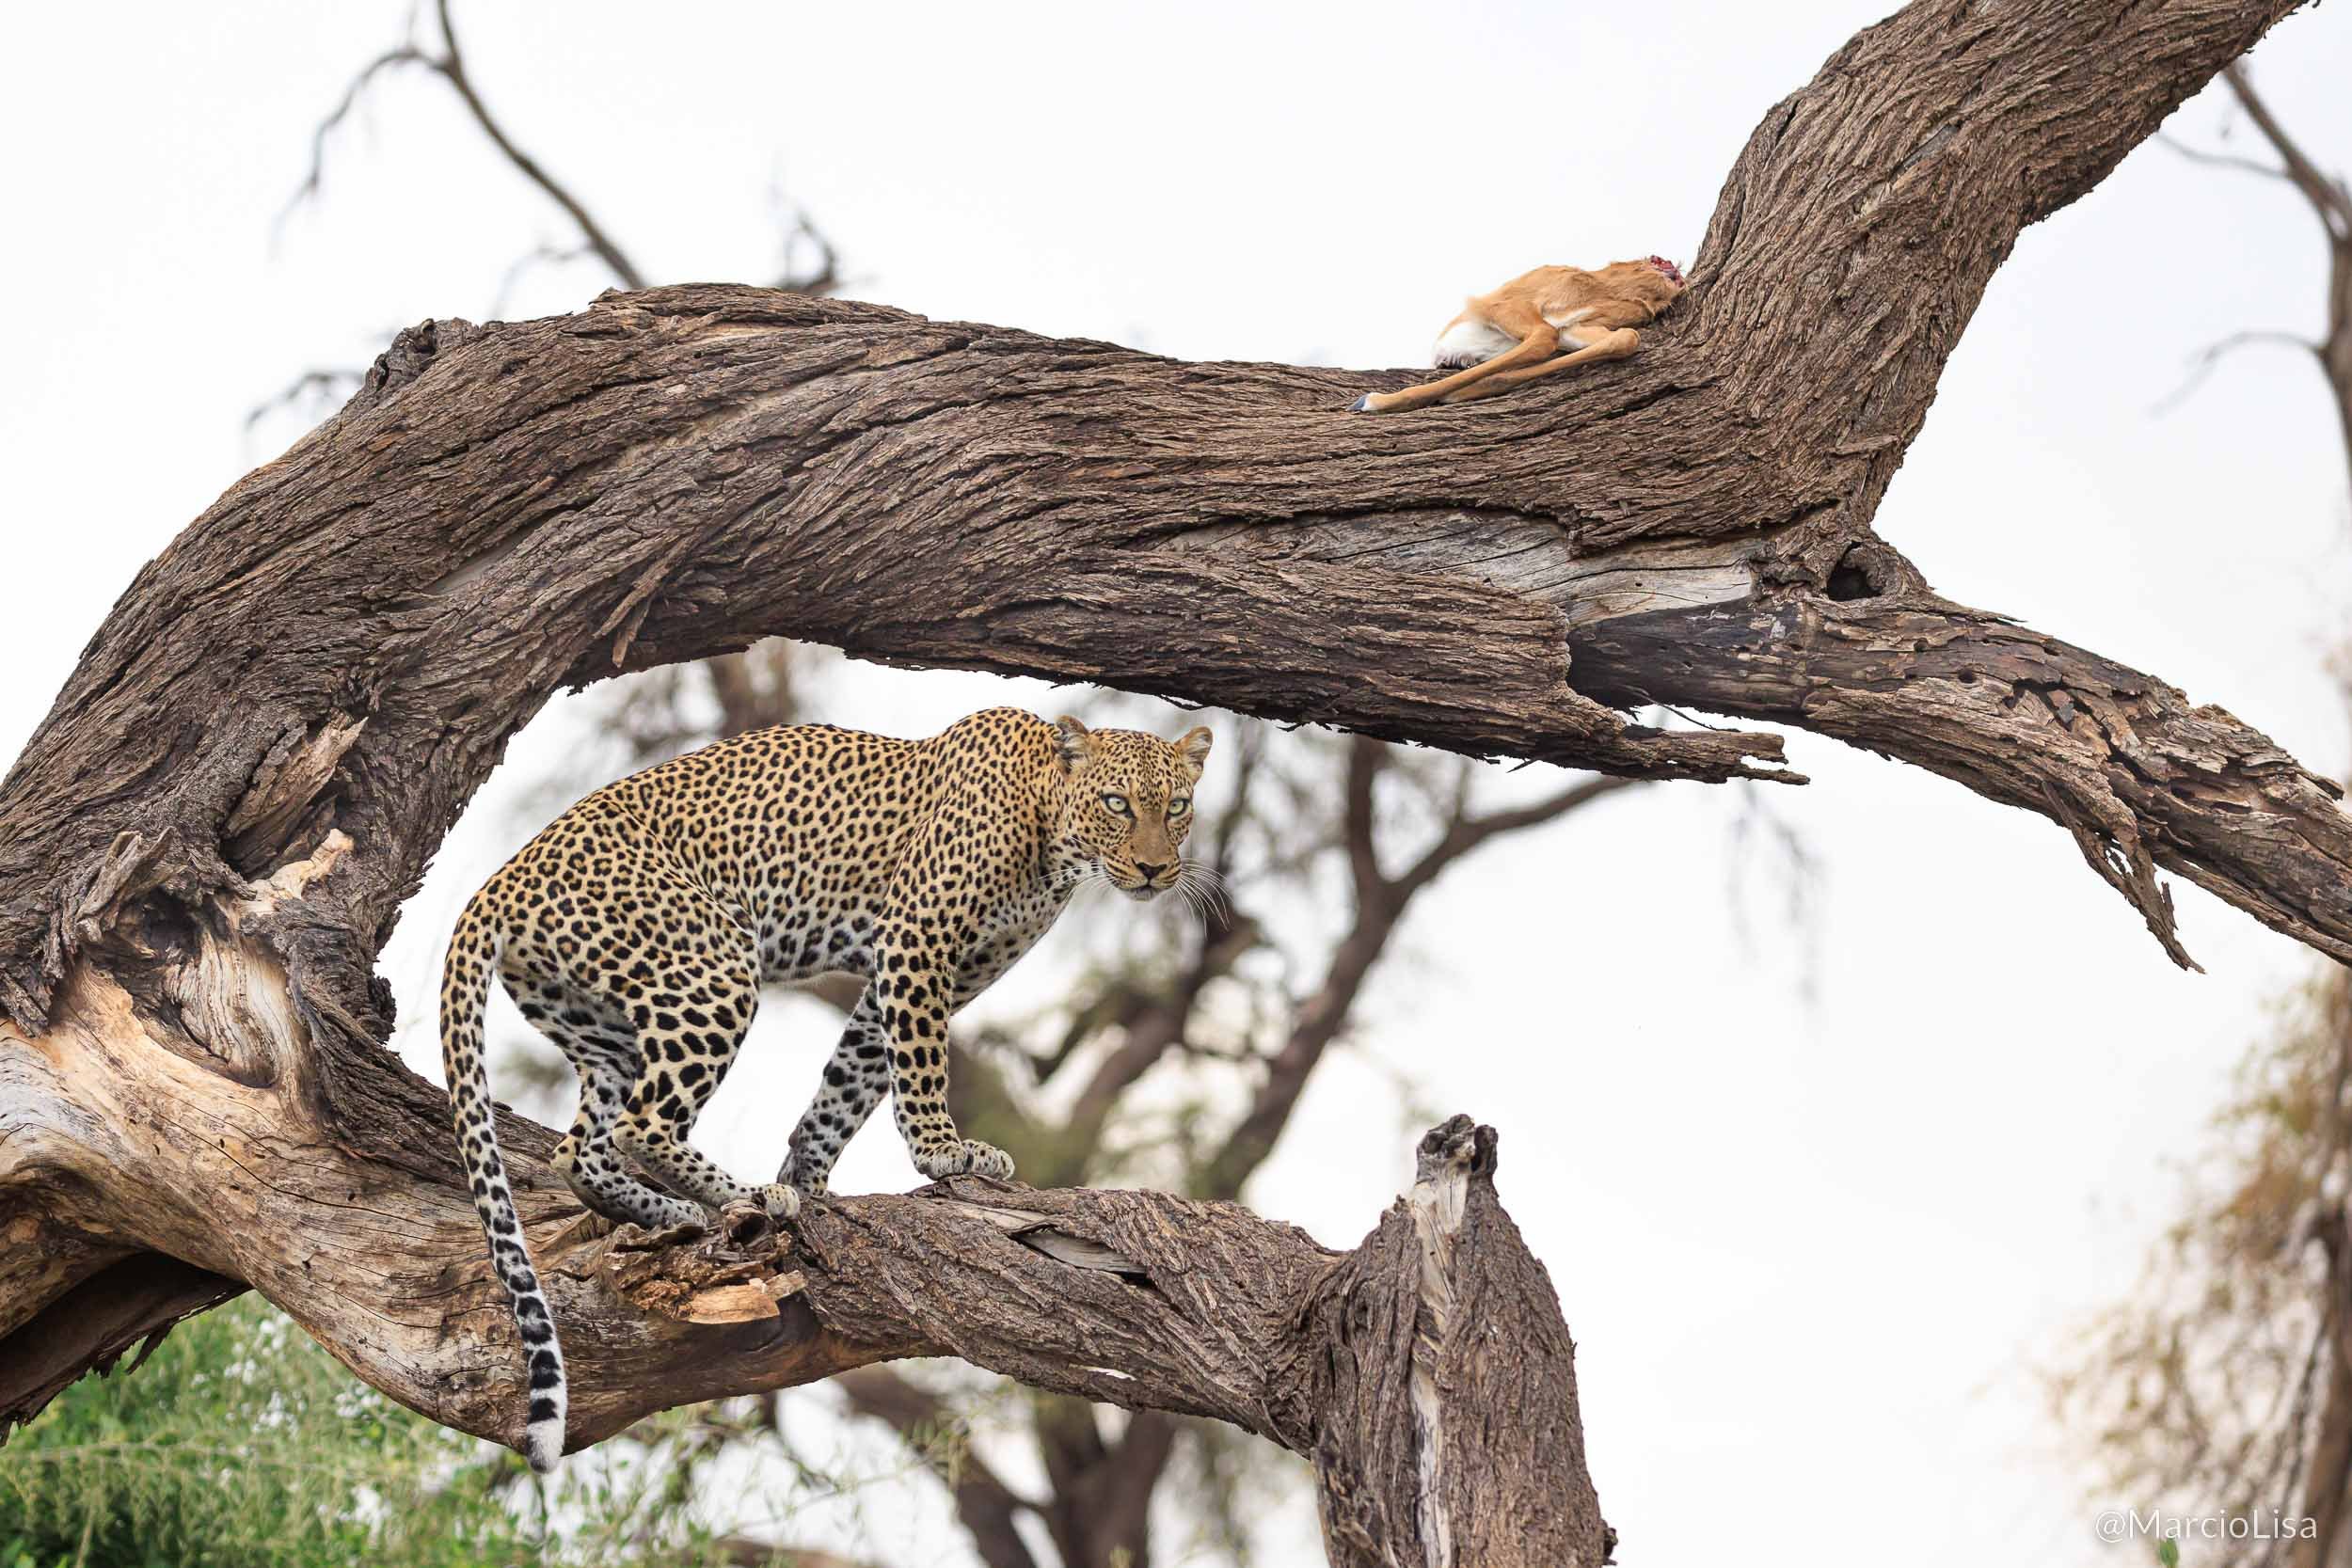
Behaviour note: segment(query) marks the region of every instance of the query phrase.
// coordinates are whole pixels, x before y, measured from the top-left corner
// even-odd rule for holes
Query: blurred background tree
[[[2185,1210],[2149,1262],[2141,1292],[2100,1316],[2048,1377],[2058,1416],[2095,1449],[2101,1485],[2132,1505],[2184,1514],[2312,1520],[2312,1538],[2250,1540],[2229,1546],[2233,1560],[2325,1568],[2352,1560],[2352,1239],[2345,1202],[2352,1194],[2352,974],[2333,964],[2275,1007],[2275,1030],[2241,1065],[2238,1090],[2215,1115],[2211,1144],[2185,1162]],[[2321,336],[2264,327],[2237,331],[2201,349],[2177,403],[2228,356],[2245,347],[2287,347],[2312,356],[2336,405],[2352,473],[2352,188],[2313,161],[2258,94],[2242,61],[2224,74],[2266,156],[2170,145],[2194,161],[2281,182],[2306,204],[2319,224],[2329,261]],[[2339,673],[2352,701],[2352,665],[2339,653]]]

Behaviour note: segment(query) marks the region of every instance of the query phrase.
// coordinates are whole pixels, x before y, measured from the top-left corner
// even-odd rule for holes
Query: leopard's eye
[[[1130,805],[1125,796],[1112,793],[1103,795],[1102,800],[1104,805],[1114,813],[1121,816],[1130,814]]]
[[[1190,810],[1192,800],[1187,797],[1177,797],[1170,800],[1168,809],[1168,816],[1172,817],[1182,816]]]

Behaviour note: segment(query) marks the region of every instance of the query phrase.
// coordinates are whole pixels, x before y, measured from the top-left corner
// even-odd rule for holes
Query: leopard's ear
[[[1065,768],[1074,768],[1089,755],[1091,744],[1090,733],[1083,722],[1073,716],[1064,715],[1057,720],[1055,725],[1057,753]]]
[[[1213,734],[1206,726],[1195,726],[1173,743],[1178,752],[1198,770],[1204,766],[1213,742]]]

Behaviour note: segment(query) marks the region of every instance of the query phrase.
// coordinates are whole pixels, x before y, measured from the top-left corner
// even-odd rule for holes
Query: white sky
[[[1351,1245],[1410,1175],[1391,1072],[1501,1128],[1502,1195],[1558,1283],[1577,1342],[1591,1465],[1629,1566],[1740,1557],[1759,1563],[2099,1560],[2089,1501],[2024,1370],[2089,1308],[2125,1295],[2232,1068],[2311,957],[2183,884],[2175,890],[2202,977],[2177,973],[2056,828],[1917,772],[1800,734],[1789,749],[1815,784],[1769,796],[1821,862],[1816,1003],[1759,867],[1744,945],[1730,912],[1732,791],[1650,789],[1465,869],[1431,895],[1368,1010],[1365,1051],[1327,1066],[1252,1196],[1260,1210]],[[1412,364],[1462,295],[1533,263],[1694,252],[1723,173],[1753,124],[1881,6],[819,7],[474,7],[469,55],[497,111],[666,280],[768,276],[778,183],[839,239],[865,298],[1197,356]],[[239,474],[296,434],[282,420],[247,437],[241,416],[305,367],[363,363],[400,324],[485,312],[506,263],[564,228],[426,78],[389,79],[331,150],[326,198],[270,238],[319,118],[360,62],[398,36],[401,3],[18,8],[0,70],[9,226],[0,286],[16,306],[0,400],[11,599],[0,756],[12,756],[134,570]],[[2200,343],[2237,327],[2317,325],[2323,253],[2292,194],[2148,147],[2089,199],[2025,235],[1969,329],[1879,523],[1942,590],[2152,671],[2259,725],[2314,767],[2344,769],[2345,716],[2321,668],[2347,602],[2345,468],[2321,385],[2291,354],[2249,348],[2175,411],[2152,413]],[[2352,11],[2330,6],[2289,20],[2255,58],[2282,117],[2333,166],[2352,162]],[[743,1172],[770,1169],[828,1033],[805,1017],[721,1096],[705,1143]],[[485,796],[387,955],[413,1044],[450,911],[516,834]],[[1041,688],[856,670],[832,691],[830,720],[914,734],[993,699],[1052,704]],[[572,309],[605,281],[585,267],[528,279],[505,314]],[[870,1509],[880,1556],[946,1550],[935,1514]],[[845,1190],[913,1184],[887,1131],[852,1148]],[[493,796],[563,744],[560,710],[528,735]],[[2210,146],[2228,116],[2213,91],[2169,128]],[[1312,1538],[1303,1514],[1268,1525],[1275,1561]]]

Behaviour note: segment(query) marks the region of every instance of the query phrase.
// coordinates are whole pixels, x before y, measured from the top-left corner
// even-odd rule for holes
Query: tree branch
[[[1342,841],[1346,852],[1354,898],[1359,911],[1376,909],[1388,899],[1389,886],[1379,865],[1375,840],[1375,789],[1385,760],[1385,748],[1365,737],[1358,736],[1349,742],[1346,755]]]
[[[2040,812],[2069,827],[2090,867],[2132,902],[2174,959],[2188,967],[2155,866],[2169,868],[2276,928],[2340,959],[2352,959],[2352,823],[2338,806],[2340,789],[2217,707],[2197,706],[2165,683],[2001,619],[1938,601],[1892,597],[1848,604],[1816,601],[1780,611],[1763,606],[1720,607],[1711,617],[1670,610],[1598,623],[1572,639],[1581,673],[1597,690],[1652,690],[1661,683],[1679,700],[1745,718],[1780,718],[1921,764],[1992,799]]]
[[[712,1544],[719,1560],[735,1568],[880,1568],[875,1564],[851,1559],[822,1549],[783,1546],[740,1536],[727,1536]]]
[[[2224,73],[2237,98],[2284,163],[2280,177],[2293,183],[2308,203],[2322,229],[2328,253],[2325,335],[2320,342],[2312,344],[2335,401],[2347,460],[2352,462],[2352,191],[2341,177],[2328,177],[2286,131],[2254,87],[2243,62],[2236,62]]]
[[[2181,157],[2202,166],[2223,168],[2291,183],[2284,169],[2241,155],[2199,148],[2169,135],[2160,135],[2153,139]]]
[[[573,1383],[570,1446],[586,1446],[666,1405],[811,1382],[889,1358],[952,1354],[1045,1389],[1134,1408],[1217,1417],[1344,1470],[1377,1516],[1371,1539],[1414,1542],[1407,1500],[1424,1492],[1415,1445],[1525,1423],[1530,1442],[1574,1418],[1571,1352],[1544,1276],[1492,1198],[1491,1133],[1459,1118],[1426,1140],[1424,1194],[1396,1207],[1356,1254],[1337,1255],[1242,1210],[1143,1192],[1030,1191],[965,1179],[921,1194],[811,1202],[784,1237],[754,1211],[691,1243],[584,1216],[548,1165],[548,1131],[507,1116],[501,1130],[532,1254],[561,1325]],[[87,974],[60,995],[56,1025],[34,1040],[0,1027],[0,1232],[32,1257],[63,1256],[103,1220],[120,1251],[167,1253],[260,1289],[369,1382],[443,1424],[517,1442],[525,1401],[513,1328],[430,1090],[370,1043],[305,1036],[278,973],[237,933],[209,935],[194,964],[151,977],[226,1059],[189,1050],[190,1037],[141,1024],[150,1000]],[[1464,1462],[1438,1479],[1456,1520],[1499,1519],[1544,1498],[1549,1560],[1598,1562],[1599,1520],[1579,1445],[1535,1451],[1506,1486]],[[1399,1427],[1388,1402],[1422,1357],[1483,1359],[1488,1338],[1533,1339],[1514,1407],[1455,1408],[1451,1382]],[[52,1383],[0,1386],[0,1421],[29,1416]],[[0,1329],[21,1328],[30,1291],[0,1299]],[[265,923],[258,898],[235,912],[240,927]],[[289,877],[276,896],[299,905],[308,883]],[[1437,1311],[1426,1333],[1393,1335]]]
[[[140,1346],[129,1368],[134,1371],[181,1320],[245,1292],[238,1282],[154,1253],[109,1254],[116,1260],[101,1262],[85,1249],[69,1245],[57,1254],[40,1258],[18,1246],[0,1267],[0,1302],[40,1302],[52,1292],[35,1275],[54,1271],[79,1280],[26,1318],[0,1324],[0,1438],[13,1419],[40,1409],[77,1379],[94,1370],[105,1374],[135,1344]]]
[[[359,372],[344,368],[329,367],[307,369],[276,393],[247,410],[243,423],[248,432],[268,416],[281,409],[300,411],[308,404],[313,418],[319,410],[332,406],[335,402],[348,397],[362,380]]]
[[[1638,781],[1623,778],[1586,779],[1530,804],[1480,816],[1459,815],[1438,840],[1392,883],[1397,896],[1406,900],[1431,883],[1448,868],[1494,839],[1549,823],[1599,800],[1636,784]]]
[[[437,14],[444,41],[444,54],[429,62],[455,91],[481,130],[506,159],[560,207],[578,229],[585,245],[628,290],[646,288],[648,278],[576,197],[515,143],[490,113],[469,75],[453,27],[449,0],[437,0]]]
[[[650,277],[573,192],[516,143],[489,109],[469,70],[455,34],[450,0],[436,0],[436,12],[443,41],[440,53],[431,54],[415,43],[413,13],[410,40],[373,58],[356,75],[334,108],[313,130],[310,160],[303,181],[285,209],[289,214],[322,190],[326,139],[348,117],[375,78],[385,71],[405,65],[422,65],[447,83],[500,155],[559,207],[581,237],[579,247],[539,246],[511,267],[496,296],[501,301],[524,271],[540,262],[594,255],[623,289],[647,288]],[[817,295],[828,294],[843,285],[836,246],[797,208],[782,230],[783,269],[772,287]],[[814,270],[800,273],[793,264],[804,243],[816,251]]]
[[[793,208],[789,223],[784,225],[780,249],[781,267],[769,286],[781,290],[818,296],[832,295],[851,282],[841,273],[839,250],[831,238],[817,227],[804,209]],[[814,265],[804,269],[795,263],[804,243],[816,252]]]
[[[383,52],[364,65],[346,87],[342,97],[312,131],[310,161],[304,178],[278,216],[279,225],[323,190],[326,150],[329,136],[346,120],[375,78],[387,71],[405,65],[435,66],[436,62],[410,41]]]
[[[1140,1568],[1150,1560],[1149,1508],[1152,1491],[1172,1451],[1177,1423],[1157,1411],[1137,1411],[1116,1444],[1105,1441],[1093,1405],[1065,1397],[1041,1400],[1033,1418],[1053,1497],[1042,1516],[1064,1568]]]
[[[1757,663],[1803,661],[1810,682],[1771,714],[1916,762],[2091,834],[2128,869],[2114,881],[2178,954],[2153,865],[2169,865],[2331,955],[2352,954],[2352,844],[2327,787],[2257,733],[2150,678],[1936,598],[1867,524],[1963,320],[2019,224],[2079,194],[2188,88],[2284,8],[2276,0],[2165,14],[2050,0],[2001,24],[1916,6],[1861,36],[1759,130],[1732,173],[1691,294],[1620,374],[1407,420],[1345,417],[1364,376],[1289,367],[1177,364],[1124,351],[754,290],[692,287],[613,297],[583,315],[483,328],[444,323],[404,335],[342,416],[231,491],[161,559],[103,629],[61,701],[76,744],[44,724],[0,798],[0,1005],[33,1023],[76,944],[56,919],[58,892],[93,874],[117,832],[180,826],[181,874],[217,886],[216,825],[260,754],[339,709],[376,714],[345,768],[361,855],[355,929],[378,926],[506,735],[554,686],[795,633],[876,657],[1092,679],[1379,736],[1661,777],[1772,776],[1774,736],[1644,731],[1601,705],[1647,699],[1750,713]],[[2128,734],[2075,737],[2045,758],[2004,680],[1961,680],[1950,655],[1994,637],[2030,647],[2034,679],[2079,709],[2129,689]],[[1867,676],[1798,639],[1879,617],[1911,635],[1872,651]],[[1851,259],[1826,325],[1798,282],[1821,255]],[[452,768],[420,789],[376,789],[456,734]],[[83,759],[119,752],[130,788],[89,805]],[[243,688],[258,699],[250,722],[210,726],[215,696]],[[288,632],[246,671],[246,626],[270,619]],[[1886,113],[1839,112],[1865,79],[1887,84]],[[1573,647],[1644,651],[1642,659],[1572,669]],[[1852,168],[1867,200],[1816,189],[1827,167]],[[1719,623],[1750,628],[1746,643],[1681,632]],[[2197,777],[2185,797],[2149,779]],[[2273,830],[2239,834],[2241,809]]]
[[[2308,201],[2333,241],[2352,244],[2352,193],[2347,191],[2342,180],[2327,176],[2288,133],[2252,86],[2250,75],[2242,60],[2226,67],[2222,74],[2254,123],[2283,161],[2281,176],[2291,182]]]
[[[2150,409],[2152,413],[2164,413],[2181,404],[2195,392],[2223,357],[2242,347],[2259,344],[2289,347],[2324,359],[2325,347],[2291,332],[2273,329],[2248,329],[2234,332],[2203,346],[2191,357],[2189,370],[2181,386]]]
[[[1537,802],[1477,817],[1459,800],[1439,837],[1405,873],[1392,879],[1382,876],[1373,854],[1374,784],[1385,749],[1359,738],[1350,743],[1342,837],[1349,855],[1355,892],[1354,920],[1335,949],[1315,990],[1298,1006],[1290,1033],[1270,1060],[1249,1107],[1195,1179],[1194,1189],[1210,1197],[1232,1200],[1273,1151],[1315,1069],[1346,1028],[1361,991],[1416,896],[1460,859],[1493,838],[1549,822],[1636,782],[1623,779],[1584,780]]]
[[[1226,911],[1213,918],[1204,929],[1198,956],[1167,994],[1131,993],[1116,1018],[1099,1021],[1098,1026],[1117,1026],[1124,1037],[1094,1069],[1051,1140],[1059,1157],[1049,1156],[1045,1165],[1061,1180],[1083,1180],[1100,1151],[1103,1133],[1122,1095],[1172,1049],[1184,1044],[1187,1029],[1205,991],[1263,940],[1255,921]]]

